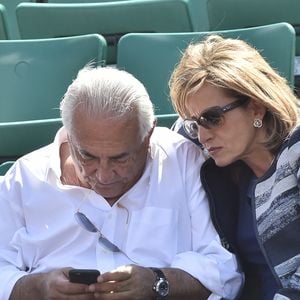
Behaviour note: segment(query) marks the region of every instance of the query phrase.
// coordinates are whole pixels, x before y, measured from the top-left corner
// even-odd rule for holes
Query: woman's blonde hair
[[[182,118],[189,117],[186,104],[188,96],[195,92],[206,82],[218,87],[224,88],[225,91],[236,96],[247,96],[252,100],[265,106],[267,110],[266,116],[263,121],[268,134],[268,139],[264,145],[271,151],[275,151],[296,125],[298,118],[297,98],[285,79],[276,72],[265,60],[258,51],[244,41],[238,39],[224,38],[218,35],[208,35],[206,39],[200,42],[190,44],[185,51],[179,63],[174,70],[169,82],[171,99],[176,110]]]

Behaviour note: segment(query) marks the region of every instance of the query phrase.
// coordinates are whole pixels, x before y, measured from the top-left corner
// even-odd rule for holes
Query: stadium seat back
[[[86,64],[92,62],[99,64],[105,60],[106,44],[104,38],[96,34],[91,35],[51,39],[15,40],[0,40],[0,78],[1,82],[0,99],[0,122],[21,121],[59,117],[59,103],[68,86],[76,76],[78,71]]]
[[[14,163],[14,161],[6,161],[2,163],[0,163],[0,176],[4,176],[9,169]]]
[[[5,8],[1,3],[0,6],[0,40],[8,39],[9,37],[8,29],[8,25],[7,12]]]
[[[108,55],[107,62],[114,65],[116,61],[116,49],[119,38],[126,33],[135,32],[168,32],[193,31],[187,3],[183,0],[136,0],[134,1],[117,1],[98,3],[62,3],[58,4],[28,3],[22,3],[17,6],[17,17],[21,38],[51,38],[92,33],[98,33],[102,35],[106,38],[108,46]]]
[[[104,38],[96,34],[91,35],[50,39],[22,40],[0,40],[0,78],[1,82],[0,97],[0,135],[1,139],[0,154],[0,162],[6,160],[14,160],[20,156],[51,142],[57,129],[61,126],[59,104],[70,83],[76,78],[78,71],[88,63],[100,64],[105,60],[106,42]]]
[[[169,93],[168,82],[171,74],[182,53],[189,43],[201,40],[208,34],[215,33],[223,35],[225,37],[239,38],[248,42],[258,49],[270,64],[293,85],[293,81],[295,46],[295,32],[292,26],[286,23],[281,23],[242,29],[211,32],[175,33],[136,33],[128,34],[122,37],[119,42],[118,48],[117,67],[125,70],[131,73],[144,83],[156,108],[156,114],[164,114],[175,113],[169,97]]]

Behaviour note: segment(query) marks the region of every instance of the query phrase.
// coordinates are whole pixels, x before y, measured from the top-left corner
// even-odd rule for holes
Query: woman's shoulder
[[[291,133],[287,138],[283,145],[281,150],[279,153],[278,157],[278,161],[281,165],[285,165],[288,161],[290,165],[298,165],[300,161],[300,126],[298,126],[294,128],[294,129]]]
[[[288,147],[290,147],[300,142],[300,125],[296,126],[298,127],[295,127],[291,133],[288,138]]]

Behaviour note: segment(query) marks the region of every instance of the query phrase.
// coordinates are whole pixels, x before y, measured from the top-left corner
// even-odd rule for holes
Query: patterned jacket
[[[297,128],[283,144],[274,162],[266,174],[258,181],[252,197],[252,206],[257,225],[256,232],[260,247],[277,281],[281,287],[273,299],[280,300],[291,299],[300,300],[300,128]],[[237,185],[250,176],[250,170],[243,162],[237,162],[227,167],[217,167],[210,157],[204,164],[201,170],[201,178],[209,199],[213,222],[221,237],[224,247],[237,254],[235,239],[239,194]]]

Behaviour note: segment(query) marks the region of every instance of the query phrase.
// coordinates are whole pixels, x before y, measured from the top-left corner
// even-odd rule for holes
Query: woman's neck
[[[258,178],[263,176],[269,169],[273,163],[275,159],[276,156],[275,156],[271,153],[269,151],[265,151],[261,153],[257,153],[251,157],[244,159],[244,161]]]

